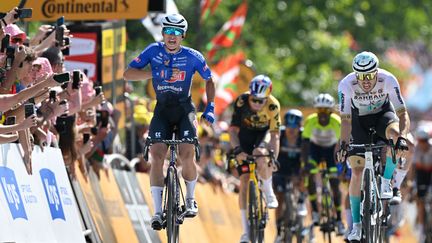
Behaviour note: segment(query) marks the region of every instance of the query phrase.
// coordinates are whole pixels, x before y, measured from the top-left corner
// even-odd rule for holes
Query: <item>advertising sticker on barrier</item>
[[[0,242],[55,242],[54,234],[50,225],[49,210],[46,204],[43,203],[44,197],[38,183],[36,175],[28,175],[25,168],[21,155],[18,144],[2,144],[0,147],[0,179],[1,183],[0,190],[0,218]],[[32,164],[36,164],[35,159]]]
[[[16,144],[2,144],[0,147],[0,218],[0,242],[72,242],[74,243],[85,242],[79,219],[79,215],[73,195],[60,150],[52,148],[45,148],[43,153],[38,146],[35,147],[32,155],[33,175],[28,175],[21,156],[20,145]]]
[[[35,147],[32,155],[33,163],[33,176],[38,178],[38,185],[42,188],[44,197],[42,201],[47,205],[48,209],[50,222],[57,242],[85,242],[82,232],[81,222],[80,224],[79,214],[76,203],[62,157],[61,151],[58,149],[48,147],[42,152],[39,147]]]

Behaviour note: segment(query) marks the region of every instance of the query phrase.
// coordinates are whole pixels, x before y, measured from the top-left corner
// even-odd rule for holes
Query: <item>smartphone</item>
[[[97,110],[96,113],[96,124],[101,124],[101,127],[107,127],[108,125],[109,119],[109,115],[108,111],[101,110]]]
[[[53,76],[53,79],[59,83],[63,84],[64,83],[70,81],[70,76],[69,72],[64,72],[66,73],[56,74]]]
[[[81,76],[82,76],[80,71],[78,70],[74,70],[73,73],[73,78],[72,89],[79,89],[80,82],[81,80]]]
[[[64,44],[65,48],[60,51],[64,54],[62,55],[69,56],[70,54],[70,46],[69,48],[70,42],[70,38],[68,37],[64,37]]]
[[[49,100],[53,102],[56,102],[57,94],[58,93],[54,90],[50,90],[49,93]]]
[[[90,138],[90,134],[86,133],[84,133],[83,136],[83,142],[84,144],[88,142]]]
[[[31,116],[36,114],[35,105],[30,103],[26,103],[25,105],[24,103],[25,117],[26,118],[27,118]]]
[[[18,19],[31,18],[32,16],[32,8],[19,8],[21,9],[17,9],[17,14],[14,15],[14,18],[16,19],[20,18]]]
[[[64,30],[63,26],[60,26],[56,27],[55,31],[56,31],[55,35],[56,41],[56,46],[61,47],[62,47],[64,43],[63,44],[64,36]]]
[[[28,103],[35,104],[35,98],[33,97],[28,99]]]
[[[94,86],[96,96],[98,96],[102,91],[102,86],[96,86],[95,88]]]
[[[92,127],[91,130],[91,134],[93,135],[97,135],[98,131],[98,128],[96,127]]]
[[[7,33],[3,39],[2,39],[1,43],[0,52],[3,53],[6,51],[7,47],[9,47],[10,41],[10,35],[8,34]]]
[[[64,24],[64,16],[59,17],[56,21],[56,26],[60,26]]]
[[[6,67],[5,65],[6,70],[10,70],[12,66],[15,56],[15,47],[13,46],[8,46],[6,49]]]
[[[16,116],[10,116],[6,118],[4,125],[12,125],[16,124]]]

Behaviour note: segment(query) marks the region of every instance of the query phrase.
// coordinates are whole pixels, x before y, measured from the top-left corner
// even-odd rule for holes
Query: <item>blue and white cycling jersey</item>
[[[170,80],[166,80],[154,78],[152,80],[153,87],[155,91],[157,100],[178,99],[186,98],[190,96],[193,74],[197,71],[204,80],[209,80],[212,76],[211,70],[207,65],[203,55],[198,51],[188,47],[181,46],[180,50],[176,54],[169,53],[165,50],[163,42],[157,42],[151,44],[137,57],[128,65],[132,68],[141,69],[150,64],[152,71],[156,69],[165,67],[172,68],[178,68],[180,71],[178,75],[173,76]]]

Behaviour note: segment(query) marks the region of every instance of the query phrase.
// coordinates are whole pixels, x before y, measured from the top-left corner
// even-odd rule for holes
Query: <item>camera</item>
[[[57,32],[55,33],[56,45],[57,47],[61,47],[65,44],[63,43],[64,37],[64,30],[63,26],[57,26],[55,30]]]

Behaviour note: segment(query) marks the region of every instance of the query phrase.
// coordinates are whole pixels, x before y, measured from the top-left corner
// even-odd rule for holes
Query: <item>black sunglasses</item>
[[[264,103],[266,99],[262,99],[252,98],[252,101],[253,103],[262,104]]]

